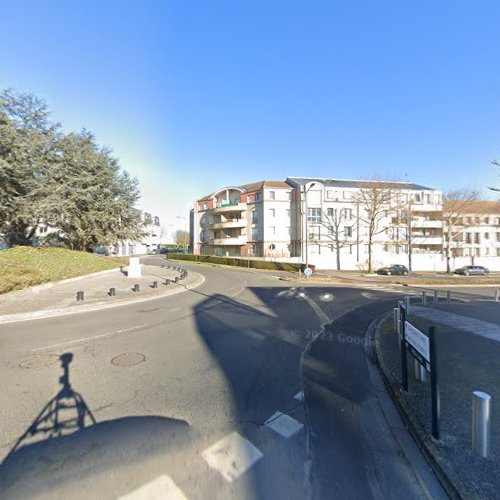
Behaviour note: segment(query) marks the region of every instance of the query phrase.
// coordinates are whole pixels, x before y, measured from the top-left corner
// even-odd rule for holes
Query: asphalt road
[[[398,295],[381,290],[327,286],[295,287],[267,273],[194,266],[207,279],[200,287],[163,299],[120,308],[0,326],[0,377],[3,382],[0,394],[0,498],[118,498],[143,487],[143,491],[171,492],[170,498],[273,498],[422,498],[426,494],[400,449],[376,402],[376,390],[369,377],[362,335],[372,318],[388,308]],[[73,355],[65,361],[66,375],[58,357],[65,352]],[[132,498],[149,498],[138,492]],[[322,324],[334,322],[324,331]]]

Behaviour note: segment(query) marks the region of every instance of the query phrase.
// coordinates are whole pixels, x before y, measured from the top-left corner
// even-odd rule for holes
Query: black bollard
[[[76,298],[77,301],[84,301],[84,292],[82,291],[77,291]]]
[[[175,277],[174,282],[177,283],[178,283],[179,279],[178,277]]]
[[[170,285],[170,279],[166,279],[165,281],[165,285]]]
[[[139,292],[140,289],[139,284],[135,284],[133,290],[135,292]]]
[[[153,288],[158,288],[158,283],[157,281],[153,281]]]
[[[110,288],[109,291],[109,296],[115,296],[116,294],[116,292],[115,288]]]

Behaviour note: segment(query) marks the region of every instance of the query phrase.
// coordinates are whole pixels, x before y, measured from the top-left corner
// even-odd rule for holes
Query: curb
[[[129,299],[113,303],[99,302],[85,306],[79,306],[23,313],[0,316],[0,324],[6,324],[24,321],[62,316],[79,313],[89,312],[103,310],[155,300],[167,297],[173,295],[198,287],[205,281],[205,277],[198,273],[191,271],[191,273],[196,275],[194,282],[188,284],[179,283],[179,287],[175,289],[168,288],[164,291],[170,292],[153,296]],[[84,277],[89,277],[89,274]]]
[[[36,293],[42,290],[48,289],[58,285],[70,283],[83,280],[89,278],[109,274],[116,271],[121,269],[122,266],[110,269],[89,274],[87,274],[53,282],[44,283],[36,285],[19,290],[15,290],[2,295],[14,294],[19,292],[23,292],[30,291]]]
[[[385,364],[381,355],[381,349],[379,339],[379,333],[380,327],[384,320],[392,315],[392,311],[388,311],[375,321],[374,341],[375,347],[374,351],[376,363],[382,376],[385,385],[395,404],[397,409],[407,428],[422,453],[434,472],[439,481],[450,498],[455,499],[470,498],[470,493],[460,480],[453,470],[448,467],[439,450],[431,437],[417,418],[413,414],[410,406],[401,394],[401,390],[395,382],[391,372]]]

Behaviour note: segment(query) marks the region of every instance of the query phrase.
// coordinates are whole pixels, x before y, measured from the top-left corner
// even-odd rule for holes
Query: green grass
[[[61,248],[29,247],[20,246],[0,251],[0,294],[40,284],[74,277],[119,267],[126,264],[126,259],[111,257],[105,257],[84,252],[73,251]]]

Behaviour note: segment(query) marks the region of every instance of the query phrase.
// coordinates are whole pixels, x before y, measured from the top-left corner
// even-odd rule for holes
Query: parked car
[[[409,272],[406,266],[402,265],[393,265],[389,266],[383,267],[376,271],[377,274],[390,276],[391,275],[408,275]]]
[[[475,275],[485,275],[489,274],[489,270],[486,268],[482,266],[474,266],[470,265],[472,266],[466,266],[459,268],[454,271],[455,274],[466,275],[464,276]]]

